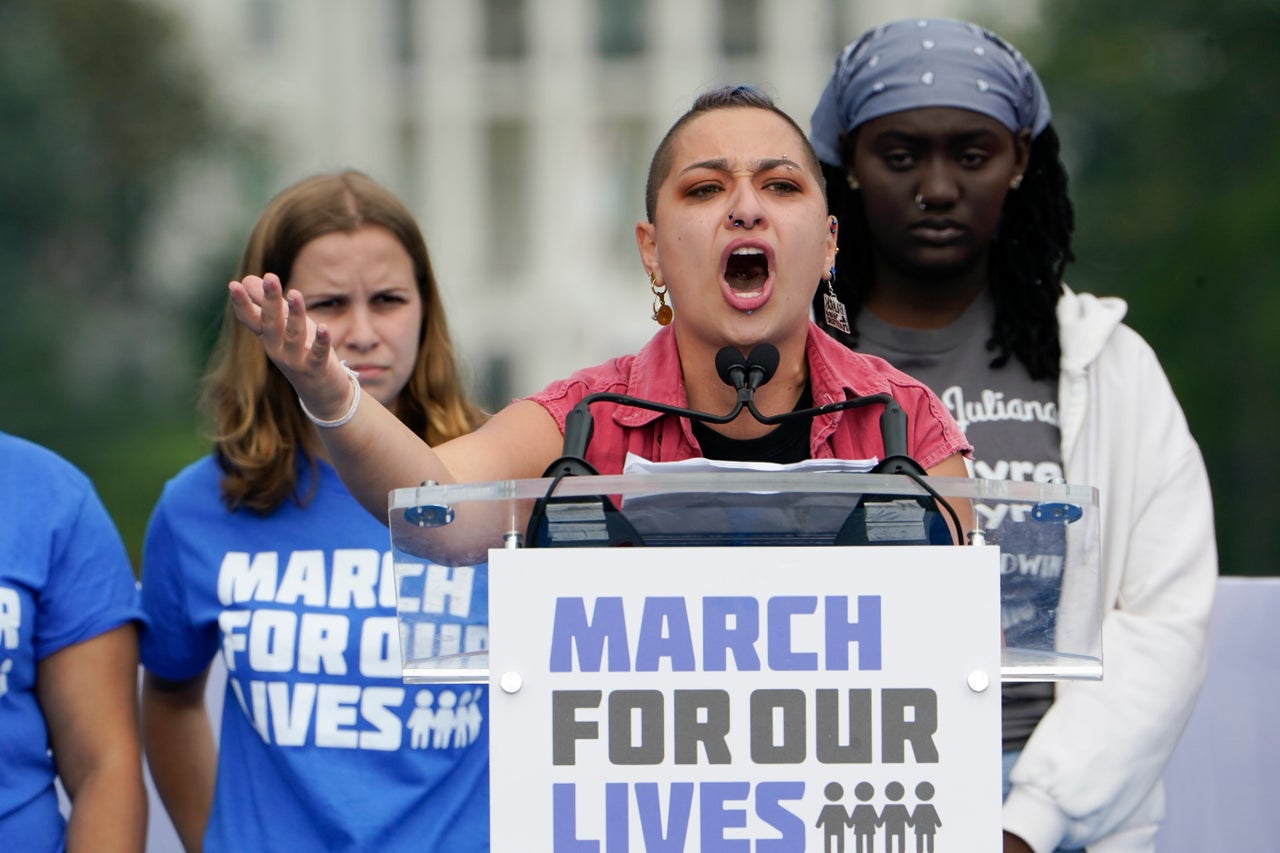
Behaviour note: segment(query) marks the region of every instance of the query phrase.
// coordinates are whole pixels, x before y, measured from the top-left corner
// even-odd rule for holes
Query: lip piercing
[[[922,211],[926,210],[928,206],[927,202],[924,199],[922,194],[917,194],[915,197],[915,202],[918,208]]]

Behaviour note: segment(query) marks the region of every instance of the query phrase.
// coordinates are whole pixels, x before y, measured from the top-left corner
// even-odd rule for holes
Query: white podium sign
[[[491,849],[581,853],[896,850],[956,851],[997,850],[1000,844],[1000,665],[998,549],[988,547],[730,548],[493,550],[490,565]]]

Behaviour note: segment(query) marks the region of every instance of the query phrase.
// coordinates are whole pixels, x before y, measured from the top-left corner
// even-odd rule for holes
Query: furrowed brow
[[[730,171],[728,160],[722,158],[718,158],[694,163],[681,170],[680,175],[694,170],[703,169],[725,172]]]

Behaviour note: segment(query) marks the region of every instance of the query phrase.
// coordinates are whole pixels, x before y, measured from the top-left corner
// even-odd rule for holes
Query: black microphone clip
[[[722,382],[736,389],[738,405],[731,414],[735,417],[743,406],[748,406],[753,402],[755,391],[772,378],[777,369],[780,359],[777,348],[771,344],[764,343],[756,346],[745,358],[736,347],[726,346],[717,352],[715,361],[717,372]]]
[[[807,409],[768,416],[760,412],[753,401],[756,390],[774,377],[780,363],[780,354],[775,345],[761,342],[745,356],[736,347],[726,346],[717,352],[714,363],[721,381],[737,390],[737,400],[730,412],[719,416],[609,392],[598,392],[585,396],[566,414],[562,455],[545,470],[544,477],[594,475],[598,473],[585,459],[594,425],[590,407],[594,402],[609,401],[688,418],[709,424],[723,424],[733,421],[745,407],[759,423],[772,425],[796,418],[810,417],[880,402],[884,407],[879,421],[885,453],[873,473],[909,473],[923,476],[926,472],[907,452],[907,417],[899,404],[889,394],[874,394]]]

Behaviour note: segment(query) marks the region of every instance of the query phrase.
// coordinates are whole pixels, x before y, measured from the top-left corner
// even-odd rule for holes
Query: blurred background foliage
[[[1162,361],[1205,456],[1214,490],[1219,549],[1223,574],[1278,574],[1275,555],[1280,549],[1280,459],[1269,448],[1280,420],[1280,267],[1280,112],[1274,89],[1280,78],[1280,3],[1275,0],[1146,0],[1117,3],[1100,0],[1056,0],[1046,4],[1039,29],[1016,39],[1043,77],[1064,141],[1077,216],[1076,261],[1066,276],[1075,289],[1122,296],[1130,302],[1127,322],[1149,340]]]
[[[142,250],[167,223],[171,181],[188,164],[212,157],[231,162],[245,177],[245,223],[265,196],[253,180],[263,157],[252,133],[219,114],[209,83],[186,57],[177,23],[139,0],[0,1],[0,389],[0,428],[38,441],[70,458],[93,478],[137,562],[147,516],[166,478],[209,448],[194,407],[199,375],[243,234],[231,234],[182,266],[177,282],[165,270],[147,269]],[[1280,296],[1275,270],[1280,269],[1280,114],[1272,91],[1280,75],[1280,0],[1130,0],[1045,0],[1035,30],[1006,33],[1036,65],[1050,94],[1069,167],[1077,213],[1077,262],[1067,273],[1074,288],[1129,299],[1129,321],[1159,353],[1204,452],[1214,487],[1222,570],[1229,574],[1273,574],[1280,538],[1277,454],[1268,450],[1280,420]]]
[[[0,2],[0,295],[0,428],[49,446],[77,464],[93,479],[137,563],[147,516],[166,478],[208,449],[194,418],[195,380],[211,338],[224,291],[205,282],[226,281],[234,266],[226,248],[211,247],[201,281],[165,282],[145,269],[143,248],[164,224],[172,181],[183,166],[220,153],[254,160],[212,106],[208,84],[184,54],[178,23],[147,4],[122,0]]]

